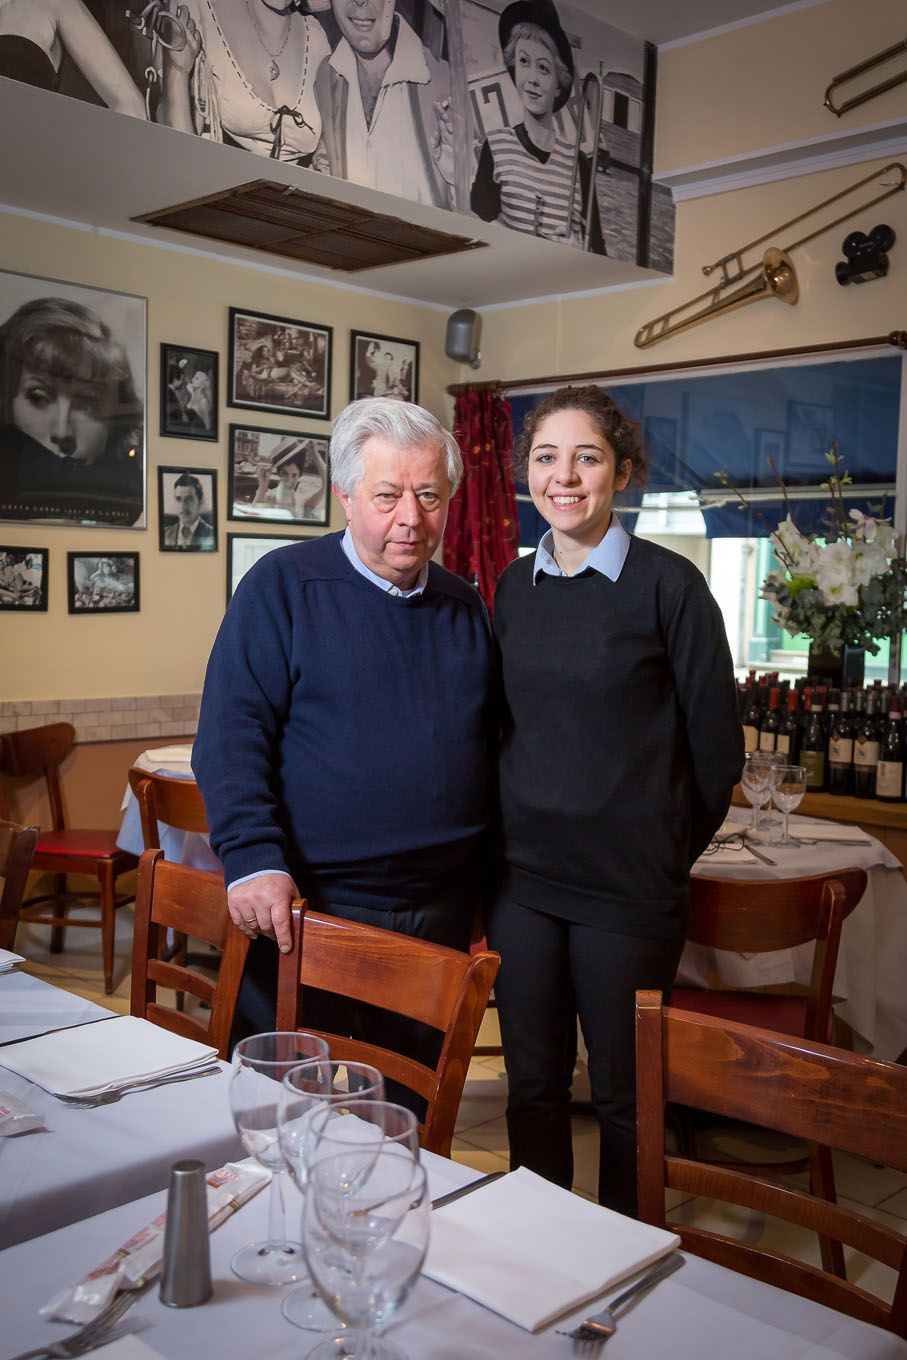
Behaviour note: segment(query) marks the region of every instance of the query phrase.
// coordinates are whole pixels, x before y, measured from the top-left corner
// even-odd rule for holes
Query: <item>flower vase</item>
[[[813,642],[810,646],[807,675],[809,679],[823,683],[829,688],[839,689],[849,686],[862,687],[864,681],[865,649],[857,647],[843,646],[839,651],[819,650]]]

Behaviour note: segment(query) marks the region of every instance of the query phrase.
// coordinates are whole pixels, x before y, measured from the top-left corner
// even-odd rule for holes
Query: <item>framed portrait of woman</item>
[[[160,406],[160,432],[162,436],[215,442],[218,438],[218,369],[219,355],[215,352],[162,342],[160,360],[161,401]]]
[[[332,336],[332,328],[293,319],[231,308],[229,314],[229,362],[228,405],[252,410],[329,419]]]
[[[68,612],[73,614],[128,612],[139,612],[139,554],[135,552],[109,552],[103,555],[90,555],[71,551],[67,553],[68,573]]]
[[[326,526],[329,518],[329,439],[325,435],[231,424],[229,428],[228,473],[228,519],[235,520]]]
[[[143,529],[146,524],[146,301],[142,297],[0,270],[0,520]]]

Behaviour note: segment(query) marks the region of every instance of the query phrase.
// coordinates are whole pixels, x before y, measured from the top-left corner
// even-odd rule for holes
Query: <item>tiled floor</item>
[[[117,1011],[128,1012],[132,914],[128,905],[118,913],[114,996],[104,997],[101,973],[99,931],[70,930],[65,953],[51,957],[47,948],[49,931],[43,927],[20,929],[16,947],[29,958],[27,971]],[[453,1150],[454,1159],[482,1171],[506,1170],[509,1162],[505,1119],[506,1079],[500,1057],[474,1057],[461,1104]],[[718,1228],[778,1248],[797,1258],[819,1264],[818,1246],[814,1234],[703,1198],[687,1198],[674,1192],[671,1213],[678,1222],[695,1222],[700,1226]],[[835,1167],[839,1199],[907,1235],[907,1176],[849,1156],[836,1154]],[[701,1135],[700,1148],[704,1156],[712,1146],[720,1156],[762,1160],[769,1152],[781,1158],[785,1152],[772,1135],[731,1126]],[[575,1191],[592,1199],[596,1196],[598,1147],[593,1120],[579,1117],[574,1121]],[[848,1277],[869,1290],[890,1298],[894,1287],[894,1272],[853,1253],[848,1253]],[[496,1014],[489,1010],[479,1037],[479,1044],[494,1044],[498,1037]]]

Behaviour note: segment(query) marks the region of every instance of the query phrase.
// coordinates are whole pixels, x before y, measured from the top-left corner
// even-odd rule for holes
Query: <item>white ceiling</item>
[[[282,270],[291,276],[318,278],[445,307],[500,304],[528,298],[643,284],[661,277],[636,266],[559,246],[491,224],[376,194],[320,175],[252,157],[248,153],[111,113],[99,107],[58,96],[0,77],[0,125],[4,130],[0,152],[0,206],[86,225],[94,228]],[[487,248],[453,256],[374,269],[348,275],[135,223],[134,216],[197,198],[264,177],[487,242]],[[744,19],[767,9],[762,0],[571,0],[619,28],[655,42],[666,42]]]

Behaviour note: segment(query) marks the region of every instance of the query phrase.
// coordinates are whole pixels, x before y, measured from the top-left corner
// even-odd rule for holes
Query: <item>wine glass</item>
[[[303,1193],[306,1182],[309,1150],[314,1144],[312,1129],[315,1118],[325,1111],[354,1110],[363,1102],[383,1103],[384,1083],[381,1072],[366,1063],[338,1061],[317,1057],[309,1061],[296,1065],[284,1074],[277,1118],[277,1130],[281,1155],[294,1183]],[[294,1278],[305,1282],[287,1294],[281,1305],[282,1314],[297,1327],[318,1332],[337,1330],[337,1323],[303,1272]]]
[[[344,1157],[316,1157],[309,1169],[303,1221],[303,1241],[307,1264],[317,1287],[328,1306],[350,1330],[315,1348],[307,1360],[336,1360],[339,1356],[360,1360],[407,1360],[399,1347],[374,1333],[385,1326],[408,1294],[421,1269],[426,1254],[430,1228],[430,1206],[424,1167],[396,1146],[376,1151],[370,1165],[351,1186],[347,1179],[348,1165]]]
[[[281,1100],[283,1076],[306,1059],[327,1060],[329,1051],[326,1041],[315,1035],[293,1031],[257,1034],[239,1041],[234,1048],[230,1086],[230,1102],[233,1119],[247,1153],[255,1156],[271,1173],[268,1241],[249,1244],[236,1253],[231,1262],[232,1269],[239,1278],[252,1283],[279,1285],[295,1282],[304,1277],[305,1271],[300,1242],[287,1239],[284,1205],[284,1163],[278,1139],[277,1115]]]
[[[758,831],[761,807],[769,792],[770,784],[770,773],[775,764],[774,753],[755,751],[747,754],[740,782],[743,793],[753,808],[752,829],[754,833]]]
[[[334,1104],[318,1110],[310,1121],[306,1140],[305,1155],[307,1167],[326,1157],[336,1158],[338,1167],[346,1160],[346,1182],[353,1188],[362,1175],[368,1173],[377,1152],[396,1149],[398,1155],[419,1159],[418,1122],[413,1112],[404,1106],[381,1100],[366,1099],[353,1104]]]
[[[776,844],[787,845],[794,843],[789,833],[789,813],[799,805],[807,789],[808,771],[804,766],[781,766],[772,788],[772,797],[776,805],[783,813],[784,821],[782,838]]]

